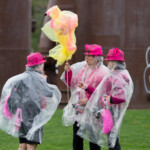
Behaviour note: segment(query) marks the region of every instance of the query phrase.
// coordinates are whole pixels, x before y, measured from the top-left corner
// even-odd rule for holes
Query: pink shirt
[[[79,81],[83,81],[87,86],[86,91],[85,89],[83,93],[83,90],[78,92],[79,98],[83,98],[84,96],[84,92],[86,97],[87,98],[89,99],[91,95],[94,91],[97,86],[99,85],[103,78],[108,72],[106,68],[102,67],[96,68],[92,70],[88,71],[87,70],[87,65],[86,65],[76,74],[78,75],[73,76],[73,73],[71,69],[68,72],[68,82],[67,79],[67,72],[65,72],[65,79],[68,84],[71,88],[77,88],[77,84]]]

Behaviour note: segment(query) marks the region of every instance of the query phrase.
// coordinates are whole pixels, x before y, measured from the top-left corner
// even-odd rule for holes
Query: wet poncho
[[[15,76],[9,79],[8,80],[5,84],[3,88],[1,97],[0,106],[0,129],[1,129],[7,133],[15,137],[19,137],[28,139],[28,140],[36,142],[41,143],[42,139],[42,126],[48,122],[51,118],[56,110],[59,103],[61,99],[61,94],[57,87],[54,85],[48,84],[45,79],[43,75],[29,67],[27,67],[26,71],[23,73]]]
[[[67,105],[64,109],[62,119],[64,127],[65,126],[74,125],[72,124],[76,121],[79,122],[82,117],[82,115],[81,111],[84,111],[84,107],[83,106],[79,106],[78,109],[80,111],[76,111],[78,110],[74,108],[74,105],[78,104],[81,99],[83,98],[87,98],[89,99],[92,93],[91,94],[89,93],[85,90],[78,87],[77,83],[80,81],[84,82],[85,83],[87,87],[91,87],[95,89],[99,84],[103,78],[108,72],[107,66],[106,68],[101,61],[97,67],[91,70],[89,68],[85,61],[82,62],[79,62],[71,66],[72,74],[72,76],[70,84],[71,96]],[[63,73],[61,77],[61,78],[66,84],[65,77],[65,73]]]
[[[127,70],[125,69],[116,69],[108,74],[102,81],[98,87],[96,89],[90,98],[87,104],[83,114],[82,119],[79,123],[80,124],[80,128],[77,134],[83,138],[95,143],[100,146],[105,147],[114,147],[116,142],[117,137],[119,136],[119,132],[122,121],[125,114],[125,112],[129,104],[133,91],[133,83],[131,78]],[[102,102],[104,96],[107,96],[105,95],[118,99],[122,100],[125,102],[118,104],[111,104],[110,108],[106,111],[103,106],[101,102]],[[109,129],[109,125],[111,129],[110,132],[106,133],[105,130],[108,126]],[[113,127],[112,125],[111,118],[113,118]],[[98,117],[98,113],[96,112],[100,112],[100,116]],[[108,112],[110,111],[111,113]]]

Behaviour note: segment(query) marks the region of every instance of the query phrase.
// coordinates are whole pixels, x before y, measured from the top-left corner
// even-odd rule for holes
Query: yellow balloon
[[[46,14],[50,16],[51,18],[51,20],[47,23],[46,23],[42,29],[42,30],[49,39],[57,43],[57,44],[54,48],[49,51],[49,56],[57,60],[57,64],[58,66],[63,64],[66,61],[71,59],[77,48],[76,45],[75,29],[78,25],[78,17],[75,13],[68,11],[62,11],[57,7],[59,6],[53,6],[53,7],[47,10]]]

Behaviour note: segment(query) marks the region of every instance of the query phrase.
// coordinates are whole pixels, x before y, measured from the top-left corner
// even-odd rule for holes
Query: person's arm
[[[126,89],[122,82],[122,80],[118,80],[120,79],[116,80],[115,84],[114,85],[112,90],[113,92],[110,98],[110,103],[115,104],[120,104],[126,101]]]
[[[79,80],[78,85],[81,89],[83,89],[91,95],[89,96],[91,96],[95,89],[96,88],[94,88],[91,86],[86,86],[86,84],[84,82],[80,81]]]
[[[71,68],[68,72],[66,71],[65,72],[65,80],[69,87],[70,86],[71,86],[72,73],[72,72]],[[68,73],[68,76],[67,74]]]
[[[92,95],[95,89],[96,88],[91,87],[93,86],[89,86],[84,90],[86,91],[91,95]]]
[[[113,104],[120,104],[126,101],[124,99],[116,98],[111,96],[110,99],[110,103]]]

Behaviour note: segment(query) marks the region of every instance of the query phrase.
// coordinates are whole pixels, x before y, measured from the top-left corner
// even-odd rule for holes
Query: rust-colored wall
[[[150,4],[150,0],[111,0],[113,1],[107,0],[68,0],[64,1],[58,0],[57,1],[51,0],[48,7],[58,4],[61,9],[71,10],[78,14],[79,20],[79,26],[76,31],[77,43],[78,50],[77,51],[73,58],[70,62],[73,63],[84,59],[84,45],[87,43],[94,43],[102,45],[105,56],[109,49],[113,47],[118,47],[123,50],[124,50],[127,67],[130,73],[134,83],[135,87],[133,97],[130,104],[130,108],[150,108],[150,94],[145,90],[144,85],[144,81],[146,81],[146,85],[150,88],[149,83],[150,85],[149,74],[150,72],[147,68],[145,80],[143,79],[144,73],[146,66],[146,57],[145,55],[147,48],[150,44],[149,40],[150,38],[150,32],[149,28],[150,20],[150,10],[149,8]],[[62,82],[57,82],[57,86],[58,85],[62,91],[65,91],[65,87]],[[60,67],[59,71],[62,72],[63,68],[64,67]],[[49,41],[48,44],[53,43]],[[57,80],[59,81],[59,75]],[[48,52],[49,47],[46,51]]]
[[[0,71],[1,69],[0,78],[0,92],[2,88],[7,79],[12,76],[22,72],[25,70],[26,58],[26,57],[29,53],[31,50],[31,1],[29,0],[22,1],[18,0],[14,0],[8,1],[4,0],[0,0]]]

